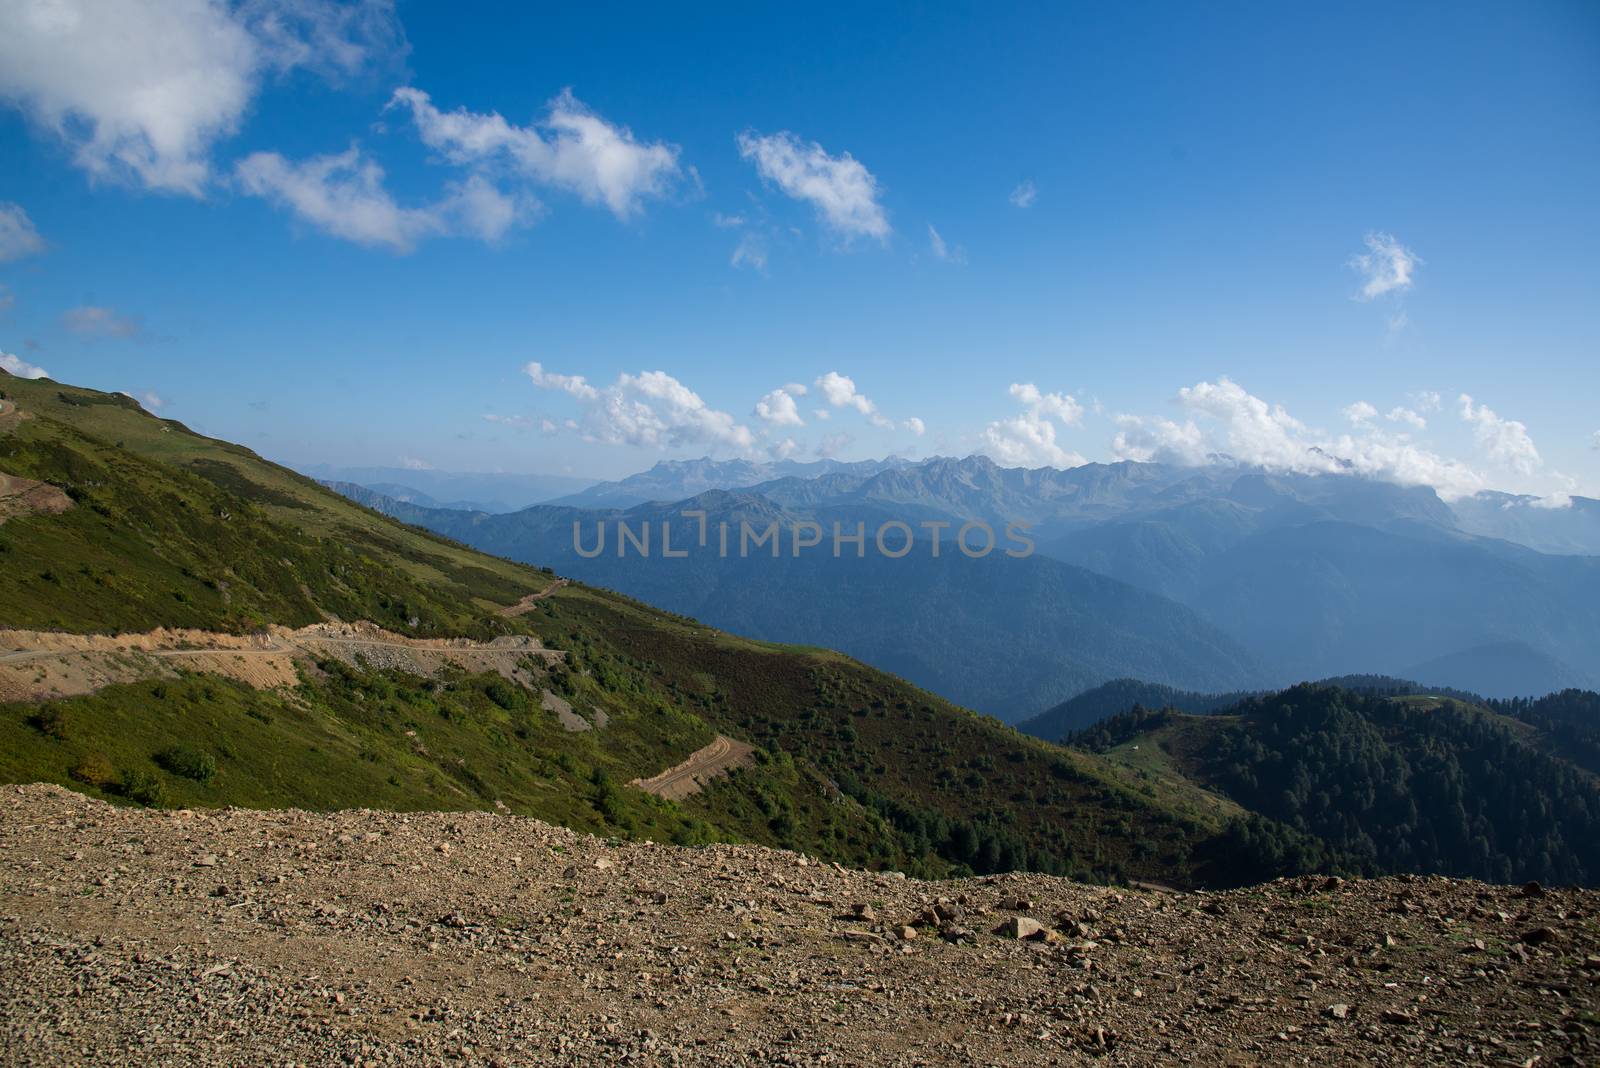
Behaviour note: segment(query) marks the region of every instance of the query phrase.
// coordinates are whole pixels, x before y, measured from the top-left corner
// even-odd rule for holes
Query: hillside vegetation
[[[1525,720],[1449,698],[1362,695],[1328,685],[1302,685],[1270,696],[1249,699],[1223,713],[1207,716],[1140,709],[1105,720],[1072,740],[1089,750],[1132,765],[1156,752],[1168,771],[1323,844],[1332,865],[1358,873],[1431,872],[1502,882],[1530,880],[1591,885],[1600,880],[1600,780],[1576,761],[1593,760],[1595,695],[1578,693],[1509,707]]]
[[[606,712],[603,729],[563,732],[535,694],[497,677],[452,673],[427,678],[360,664],[306,661],[296,690],[258,691],[207,674],[121,684],[84,697],[0,707],[0,774],[10,781],[49,780],[126,804],[505,809],[611,834],[691,842],[730,838],[791,847],[850,863],[933,873],[1031,868],[1097,879],[1148,878],[1179,882],[1231,880],[1227,816],[1144,786],[1112,764],[1036,741],[835,653],[741,640],[607,592],[570,584],[516,617],[500,610],[550,583],[550,574],[485,555],[369,511],[248,451],[146,414],[130,399],[51,383],[0,378],[0,386],[19,409],[0,430],[0,470],[62,487],[77,504],[63,514],[14,516],[0,530],[0,626],[87,632],[179,626],[240,632],[266,625],[369,618],[403,634],[484,637],[518,630],[566,653],[564,664],[537,668],[546,688],[588,712]],[[676,763],[721,732],[758,745],[757,761],[682,802],[662,801],[625,785]]]

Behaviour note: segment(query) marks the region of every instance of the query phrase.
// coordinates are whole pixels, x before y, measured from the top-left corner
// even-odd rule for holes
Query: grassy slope
[[[549,583],[546,573],[484,555],[368,511],[240,447],[198,436],[115,395],[0,377],[0,387],[31,416],[0,435],[0,470],[61,484],[80,504],[65,515],[18,518],[0,528],[0,625],[91,631],[178,625],[244,630],[269,622],[303,624],[329,614],[437,635],[532,631],[570,656],[550,682],[582,707],[606,709],[612,721],[603,731],[575,735],[560,731],[531,695],[479,677],[428,681],[326,665],[292,694],[262,694],[207,676],[113,687],[89,698],[0,709],[0,774],[10,781],[45,778],[109,796],[158,798],[172,804],[508,808],[588,829],[685,841],[733,838],[790,846],[844,861],[933,872],[1028,865],[1096,877],[1199,878],[1193,856],[1221,827],[1216,807],[1189,796],[1154,796],[1133,772],[1026,737],[834,653],[741,640],[606,592],[570,585],[529,614],[507,621],[493,610]],[[662,802],[620,785],[676,762],[720,730],[762,745],[762,761],[680,804]],[[169,770],[154,758],[176,744],[210,756],[218,770],[204,783]]]

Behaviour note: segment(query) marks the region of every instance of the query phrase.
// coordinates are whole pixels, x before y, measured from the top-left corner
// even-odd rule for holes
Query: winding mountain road
[[[708,781],[737,767],[747,766],[753,763],[754,746],[719,734],[711,743],[689,755],[684,761],[650,778],[631,780],[631,785],[665,799],[680,800],[699,792]]]

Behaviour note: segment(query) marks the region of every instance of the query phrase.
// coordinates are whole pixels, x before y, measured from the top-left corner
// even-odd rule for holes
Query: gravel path
[[[0,1064],[690,1064],[912,1065],[1453,1063],[1507,1065],[1595,1064],[1599,893],[1414,879],[1344,882],[1307,878],[1214,896],[1118,891],[1033,875],[938,883],[849,871],[760,847],[611,844],[524,818],[489,815],[121,810],[51,786],[0,789]]]

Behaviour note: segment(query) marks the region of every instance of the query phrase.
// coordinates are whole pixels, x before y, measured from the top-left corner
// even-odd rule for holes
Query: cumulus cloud
[[[0,351],[0,369],[14,376],[26,379],[49,378],[48,372],[43,368],[25,361],[11,353]]]
[[[1383,232],[1373,232],[1366,235],[1365,242],[1368,252],[1353,256],[1348,265],[1362,276],[1363,283],[1357,299],[1367,301],[1389,294],[1402,294],[1412,288],[1415,269],[1423,261],[1391,235]]]
[[[1329,435],[1312,430],[1282,407],[1252,395],[1227,377],[1181,389],[1175,401],[1190,414],[1184,422],[1122,415],[1113,448],[1119,459],[1153,460],[1190,465],[1207,463],[1221,453],[1241,463],[1292,472],[1358,474],[1406,485],[1429,485],[1446,499],[1455,499],[1484,489],[1484,478],[1466,464],[1439,455],[1414,443],[1407,434],[1391,434],[1377,426],[1363,409],[1354,433]]]
[[[266,199],[327,234],[364,245],[383,247],[398,253],[411,252],[424,238],[461,233],[488,241],[497,240],[531,213],[532,207],[500,192],[477,174],[448,190],[443,199],[422,207],[402,207],[384,187],[384,170],[353,146],[341,154],[318,156],[297,163],[272,152],[257,152],[240,161],[235,170],[237,184],[246,193]]]
[[[524,371],[537,388],[566,392],[584,401],[592,401],[598,399],[598,391],[587,383],[585,376],[579,375],[564,375],[545,371],[541,363],[534,361],[525,365]]]
[[[10,262],[40,253],[44,250],[45,244],[25,210],[19,205],[9,202],[0,203],[0,262]]]
[[[1378,415],[1377,409],[1369,403],[1364,401],[1358,401],[1342,409],[1342,413],[1349,422],[1358,426],[1372,422]]]
[[[1037,189],[1032,179],[1021,181],[1010,193],[1008,199],[1013,206],[1023,210],[1033,206],[1037,196]]]
[[[61,318],[63,327],[80,336],[127,339],[138,336],[142,330],[142,320],[136,315],[120,315],[112,308],[100,306],[80,306],[64,312]]]
[[[235,132],[268,73],[302,67],[333,75],[354,73],[370,62],[394,54],[403,39],[389,0],[339,4],[326,0],[252,0],[231,6],[206,0],[123,0],[113,5],[92,0],[18,0],[0,5],[0,97],[18,106],[32,121],[70,146],[76,164],[97,178],[128,181],[156,190],[201,196],[211,176],[210,149],[220,139]]]
[[[796,453],[799,449],[798,443],[792,438],[785,438],[769,446],[767,451],[769,456],[775,460],[782,460],[787,459]]]
[[[1115,417],[1119,429],[1113,439],[1112,450],[1116,460],[1171,463],[1182,466],[1197,466],[1207,462],[1208,450],[1203,431],[1192,419],[1181,424],[1168,419],[1145,417],[1124,414]]]
[[[1419,431],[1427,428],[1427,419],[1415,410],[1402,406],[1396,406],[1387,413],[1386,419],[1392,422],[1403,423]]]
[[[921,418],[912,416],[905,419],[901,424],[904,429],[908,430],[914,435],[919,437],[924,435],[926,431],[926,426],[924,422]]]
[[[642,211],[642,200],[667,194],[680,173],[678,147],[662,142],[641,143],[628,127],[612,124],[592,111],[567,89],[550,102],[545,116],[536,123],[520,127],[495,112],[440,111],[426,92],[408,87],[395,91],[390,106],[408,108],[423,142],[453,164],[476,167],[496,166],[529,183],[569,191],[588,204],[603,204],[620,220]]]
[[[710,408],[697,393],[663,371],[647,371],[637,375],[621,373],[614,384],[599,389],[587,383],[583,376],[552,374],[535,361],[523,369],[537,387],[569,393],[585,407],[580,426],[585,440],[603,444],[623,444],[658,448],[694,445],[724,447],[740,453],[750,453],[757,443],[754,433],[727,413]]]
[[[1418,409],[1423,412],[1438,411],[1442,408],[1442,398],[1440,393],[1436,391],[1422,391],[1412,395]]]
[[[790,384],[765,394],[755,405],[755,414],[768,424],[775,426],[803,426],[805,421],[800,416],[795,398],[806,393],[806,387],[799,384]]]
[[[860,235],[885,241],[892,230],[880,202],[877,179],[847,152],[833,157],[816,142],[807,143],[786,131],[764,137],[748,131],[737,136],[740,155],[754,164],[761,177],[792,198],[811,202],[820,219],[834,232],[847,240]]]
[[[1008,394],[1025,409],[1017,415],[990,423],[983,432],[984,451],[998,463],[1008,466],[1046,466],[1065,468],[1079,466],[1087,462],[1084,457],[1061,446],[1057,441],[1057,424],[1072,426],[1081,422],[1083,407],[1073,396],[1059,393],[1042,393],[1034,383],[1012,383]]]
[[[1491,460],[1524,475],[1531,474],[1542,466],[1543,461],[1523,422],[1502,418],[1486,405],[1475,405],[1472,398],[1463,392],[1458,399],[1460,418],[1471,425],[1476,442]]]
[[[888,428],[892,426],[892,422],[881,415],[875,403],[856,390],[854,380],[833,370],[815,380],[815,385],[829,404],[836,408],[852,408],[868,419],[875,427]]]

